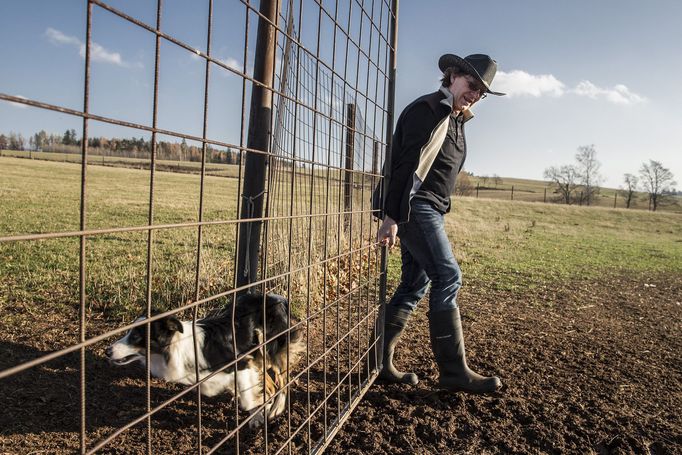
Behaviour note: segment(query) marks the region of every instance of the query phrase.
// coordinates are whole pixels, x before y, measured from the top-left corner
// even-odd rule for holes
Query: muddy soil
[[[682,276],[665,274],[654,276],[624,276],[595,281],[580,281],[524,291],[498,291],[489,283],[468,282],[459,297],[470,367],[482,373],[499,375],[504,388],[494,395],[480,396],[436,391],[437,375],[429,344],[426,302],[419,308],[397,351],[397,367],[418,373],[420,383],[413,387],[375,383],[327,448],[327,453],[365,454],[508,453],[682,454]],[[315,447],[315,442],[359,389],[359,383],[366,378],[366,366],[356,358],[366,344],[371,326],[355,316],[342,323],[341,332],[353,326],[355,335],[342,340],[338,349],[330,349],[336,337],[333,325],[324,331],[327,337],[314,337],[320,333],[319,321],[311,325],[311,338],[328,341],[311,344],[311,351],[328,354],[292,386],[291,410],[268,427],[268,432],[242,429],[215,453],[305,453]],[[75,353],[0,381],[0,453],[77,453],[80,436],[80,356]],[[143,368],[111,369],[103,358],[104,341],[87,351],[87,440],[89,447],[140,415],[148,403]],[[198,421],[196,394],[190,392],[152,417],[151,446],[153,453],[197,453]],[[0,344],[0,370],[72,342],[74,330],[66,321],[33,315],[26,336],[5,337]],[[235,430],[235,404],[227,397],[203,398],[201,409],[201,438],[205,453]],[[146,453],[147,429],[146,420],[124,432],[100,453]],[[148,398],[153,409],[184,388],[152,379]],[[326,325],[350,313],[345,310],[327,315]],[[105,326],[92,321],[93,330],[106,330]],[[305,429],[292,437],[289,429]]]

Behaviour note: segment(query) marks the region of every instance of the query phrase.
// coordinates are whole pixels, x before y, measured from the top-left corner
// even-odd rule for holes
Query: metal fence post
[[[386,142],[385,163],[384,167],[390,169],[394,123],[395,95],[395,90],[398,34],[399,0],[392,0],[392,10],[394,14],[391,18],[390,39],[391,46],[389,55],[387,107],[386,118]],[[381,271],[379,287],[380,313],[377,323],[380,337],[376,345],[379,354],[383,353],[384,339],[384,333],[383,329],[385,316],[387,284],[388,247],[381,247]],[[380,370],[383,366],[382,355],[378,355],[378,367]],[[382,189],[388,188],[388,182],[382,181]],[[385,195],[385,191],[382,192],[382,200]]]
[[[254,65],[254,79],[264,85],[253,84],[251,99],[247,146],[249,150],[246,154],[244,174],[243,198],[240,219],[262,218],[263,206],[270,139],[273,96],[271,89],[273,84],[274,70],[274,56],[276,45],[276,31],[273,25],[278,22],[277,13],[280,8],[280,0],[262,0],[260,4],[261,17],[259,17]],[[240,287],[253,281],[257,276],[262,220],[245,222],[240,231],[238,242],[237,279],[237,286]],[[250,151],[256,150],[262,153]]]
[[[379,146],[380,144],[378,140],[374,140],[373,143],[372,167],[372,174],[374,174],[371,179],[374,179],[374,175],[378,174],[379,170]]]
[[[346,135],[344,185],[344,212],[350,212],[352,208],[353,178],[354,150],[355,125],[356,111],[356,105],[352,103],[348,103],[346,111]],[[350,214],[346,213],[344,217],[344,226],[348,228],[350,221]]]

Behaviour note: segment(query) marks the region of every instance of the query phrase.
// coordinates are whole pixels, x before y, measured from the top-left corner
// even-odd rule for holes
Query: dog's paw
[[[251,419],[249,422],[249,428],[252,429],[256,429],[261,427],[264,425],[264,421],[265,419],[263,410],[261,409],[260,411],[252,412],[251,415]]]

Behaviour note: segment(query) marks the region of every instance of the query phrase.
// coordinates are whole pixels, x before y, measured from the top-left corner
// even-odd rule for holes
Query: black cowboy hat
[[[506,93],[490,91],[490,87],[497,70],[497,62],[487,55],[483,54],[472,54],[462,58],[453,54],[445,54],[438,60],[438,66],[443,73],[450,67],[456,67],[461,69],[472,76],[478,79],[487,89],[487,93],[500,96]]]

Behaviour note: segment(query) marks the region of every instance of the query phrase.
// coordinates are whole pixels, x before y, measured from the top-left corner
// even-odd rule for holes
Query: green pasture
[[[77,154],[50,152],[20,151],[9,150],[0,150],[0,157],[10,157],[34,159],[35,160],[64,162],[81,164],[81,155]],[[140,169],[149,168],[149,159],[97,155],[91,154],[88,158],[88,164],[118,167],[138,168]],[[186,161],[156,160],[156,168],[159,170],[164,170],[172,172],[193,173],[199,173],[201,170],[201,162]],[[206,163],[206,173],[210,175],[237,178],[239,171],[239,166],[235,164],[213,163]]]
[[[501,289],[541,286],[588,277],[608,279],[609,274],[640,273],[682,274],[682,214],[508,201],[466,197],[453,200],[453,212],[447,215],[447,228],[467,283],[486,281]],[[56,311],[69,312],[78,319],[80,239],[71,238],[0,242],[0,310],[4,324],[21,314]],[[0,238],[37,233],[79,231],[80,227],[81,168],[79,164],[1,157],[0,162]],[[232,289],[236,224],[222,223],[202,228],[200,274],[197,287],[196,271],[198,231],[196,227],[157,230],[153,233],[150,292],[156,307],[178,306],[199,297],[206,297]],[[145,308],[148,231],[93,235],[85,239],[86,263],[85,290],[90,313],[127,318]],[[85,224],[87,229],[139,226],[148,224],[150,175],[148,170],[88,165],[85,183],[87,191]],[[341,253],[348,239],[343,227],[342,215],[270,222],[269,266],[279,259],[285,268],[290,254],[292,269],[315,261],[324,258],[325,237],[327,258]],[[153,224],[196,222],[199,216],[200,175],[156,171],[154,185]],[[310,290],[316,299],[322,286],[335,287],[348,273],[347,287],[356,286],[361,272],[376,260],[376,253],[357,255],[363,264],[331,264],[326,276],[320,267],[295,275],[291,284],[303,295]],[[206,176],[204,184],[203,219],[207,221],[235,220],[237,213],[237,179]],[[292,188],[282,182],[281,205],[274,206],[272,216],[306,212],[311,207],[304,179]],[[329,199],[329,212],[339,211],[342,203],[339,188],[331,188],[327,199],[324,185],[315,183],[312,212],[323,213]],[[355,248],[368,244],[376,227],[368,215],[354,217],[352,239]],[[390,253],[390,279],[398,279],[400,256],[397,247]],[[366,207],[369,191],[365,188],[354,196],[355,211]]]
[[[0,158],[0,237],[43,233],[76,231],[80,229],[81,167],[77,164],[9,158]],[[54,239],[0,243],[0,307],[10,305],[28,310],[78,308],[80,242],[78,238]],[[118,314],[134,306],[137,313],[146,297],[147,231],[95,235],[86,239],[86,292],[90,309]],[[86,230],[147,225],[149,218],[149,171],[89,165],[86,177]],[[197,227],[154,231],[151,292],[155,300],[174,304],[183,303],[195,297],[197,233]],[[158,224],[196,222],[199,218],[200,175],[157,172],[155,176],[153,223]],[[199,289],[202,297],[218,292],[231,278],[236,230],[234,223],[203,227],[202,235],[202,275]],[[231,220],[236,218],[237,179],[206,177],[203,206],[203,221]]]
[[[470,181],[474,187],[471,191],[472,196],[477,195],[476,186],[479,186],[478,197],[482,198],[534,202],[548,202],[563,203],[561,196],[547,181],[503,177],[497,185],[491,177],[486,180],[479,176],[473,176]],[[81,156],[77,154],[46,152],[0,150],[0,157],[31,158],[29,159],[77,163],[81,163]],[[145,159],[97,155],[91,154],[88,159],[88,164],[144,169],[149,167],[149,160]],[[592,202],[593,206],[612,208],[625,208],[626,203],[621,190],[610,188],[601,188]],[[162,160],[156,160],[156,170],[180,173],[200,173],[201,162]],[[210,163],[205,164],[207,175],[235,178],[239,176],[239,166],[234,164]],[[667,196],[657,210],[669,212],[682,213],[682,196]],[[641,192],[635,192],[631,205],[631,209],[648,210],[648,194]],[[321,185],[328,175],[335,179],[343,179],[340,171],[332,170],[329,174],[325,167],[318,167],[314,172]],[[365,182],[370,184],[371,177],[364,177]]]
[[[446,216],[446,226],[466,282],[485,281],[500,289],[518,289],[550,285],[554,282],[569,282],[589,278],[607,278],[615,274],[665,274],[682,279],[682,214],[596,207],[584,207],[514,201],[503,201],[465,197],[453,199],[453,211]],[[392,254],[391,264],[395,279],[399,268],[399,254]]]
[[[238,179],[213,176],[205,176],[203,197],[203,220],[218,223],[202,227],[200,270],[198,282],[196,272],[199,229],[195,227],[153,230],[150,292],[156,309],[176,307],[194,299],[208,297],[232,289],[237,225],[229,221],[237,219]],[[74,163],[0,157],[0,237],[80,230],[81,165]],[[18,313],[38,311],[74,312],[79,306],[80,239],[73,237],[52,239],[0,242],[0,309],[6,322]],[[286,175],[281,175],[270,190],[278,195],[269,216],[303,215],[311,210],[318,215],[326,209],[337,215],[275,220],[269,223],[268,237],[274,240],[267,247],[269,277],[286,272],[291,255],[291,269],[304,269],[306,264],[322,261],[327,236],[326,257],[335,257],[346,249],[349,233],[343,229],[344,217],[338,214],[343,206],[338,177],[331,183],[327,194],[326,182],[316,176],[312,207],[310,203],[310,178],[300,173],[292,186]],[[147,258],[148,230],[90,235],[85,241],[86,263],[85,291],[89,312],[129,318],[144,309],[147,293]],[[85,229],[94,230],[148,225],[150,205],[150,174],[148,170],[92,165],[87,167],[86,182]],[[156,225],[197,222],[199,218],[201,175],[159,171],[155,173],[152,223]],[[374,230],[369,214],[354,215],[351,236],[354,248],[367,243]],[[307,295],[307,280],[321,287],[322,265],[310,271],[303,270],[293,275],[290,285],[297,295]],[[369,199],[369,186],[355,189],[353,211],[367,210],[361,199]],[[367,267],[368,257],[363,257],[364,265],[354,265],[359,270]],[[218,307],[225,303],[219,300],[207,307]]]
[[[496,185],[492,179],[485,181],[481,177],[475,176],[470,179],[473,185],[472,196],[476,196],[476,185],[479,185],[478,197],[491,199],[512,200],[512,187],[513,189],[513,201],[538,202],[551,202],[563,204],[563,200],[560,194],[555,192],[556,188],[545,181],[513,178],[502,178],[502,182]],[[612,208],[626,208],[626,202],[621,190],[610,188],[600,188],[591,205],[599,207]],[[668,212],[682,213],[682,196],[668,196],[657,210]],[[631,204],[631,209],[648,210],[648,194],[641,192],[635,192]],[[576,196],[580,195],[578,190]]]

